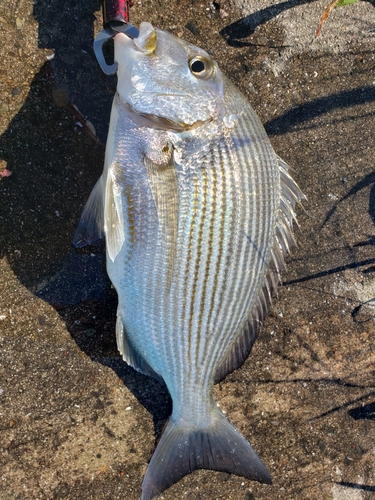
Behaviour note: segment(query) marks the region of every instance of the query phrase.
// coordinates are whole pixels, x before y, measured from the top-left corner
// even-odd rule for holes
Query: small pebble
[[[14,96],[12,97],[17,96],[21,94],[21,88],[19,87],[16,87],[11,91],[11,95]]]
[[[24,26],[25,22],[25,19],[23,18],[18,18],[17,16],[16,21],[16,27],[18,30],[22,30]]]
[[[245,495],[244,500],[255,500],[255,498],[253,494],[251,493],[253,492],[247,492]]]
[[[199,36],[200,35],[200,31],[199,29],[193,21],[189,21],[185,26],[188,30],[192,32],[195,36]]]
[[[64,86],[59,86],[55,85],[57,86],[52,87],[52,94],[53,100],[56,106],[62,108],[67,107],[70,101],[69,93],[68,89],[63,87]]]
[[[7,169],[2,169],[4,170],[0,171],[0,177],[10,177],[12,174],[12,172]]]

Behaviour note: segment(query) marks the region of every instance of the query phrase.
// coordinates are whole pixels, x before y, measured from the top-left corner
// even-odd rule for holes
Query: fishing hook
[[[101,0],[103,16],[103,29],[96,37],[93,43],[94,52],[98,62],[103,72],[108,75],[111,75],[115,73],[117,69],[117,63],[108,64],[104,56],[103,49],[105,43],[119,32],[123,33],[133,39],[139,36],[139,31],[136,27],[129,23],[129,9],[134,4],[133,0]]]

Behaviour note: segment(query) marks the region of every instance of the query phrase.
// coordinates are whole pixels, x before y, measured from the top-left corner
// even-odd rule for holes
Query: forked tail
[[[221,412],[216,410],[211,426],[204,428],[188,428],[180,425],[171,418],[166,428],[151,460],[142,484],[142,500],[151,500],[186,475],[198,469],[206,469],[231,473],[264,483],[271,484],[271,478],[268,471],[248,442],[240,434],[229,422]]]

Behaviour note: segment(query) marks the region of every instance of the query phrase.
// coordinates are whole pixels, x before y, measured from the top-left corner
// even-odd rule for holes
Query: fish
[[[144,21],[134,40],[119,32],[113,39],[118,81],[112,107],[103,172],[86,203],[73,242],[79,248],[105,236],[107,272],[118,294],[116,333],[118,349],[126,362],[137,370],[164,382],[172,398],[172,414],[151,459],[142,484],[142,500],[150,500],[196,469],[223,471],[271,485],[270,473],[249,443],[231,424],[212,397],[214,384],[242,365],[249,354],[269,307],[285,264],[285,257],[295,244],[293,225],[296,220],[296,205],[305,197],[291,176],[289,167],[275,152],[259,119],[245,97],[225,75],[207,52]]]

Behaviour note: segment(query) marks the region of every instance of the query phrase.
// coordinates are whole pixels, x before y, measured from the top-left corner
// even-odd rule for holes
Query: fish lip
[[[129,103],[123,100],[120,94],[117,93],[118,98],[123,106],[128,117],[138,125],[159,130],[171,131],[179,133],[195,130],[212,121],[213,117],[206,120],[198,120],[190,124],[174,121],[166,117],[144,112],[138,111]]]

